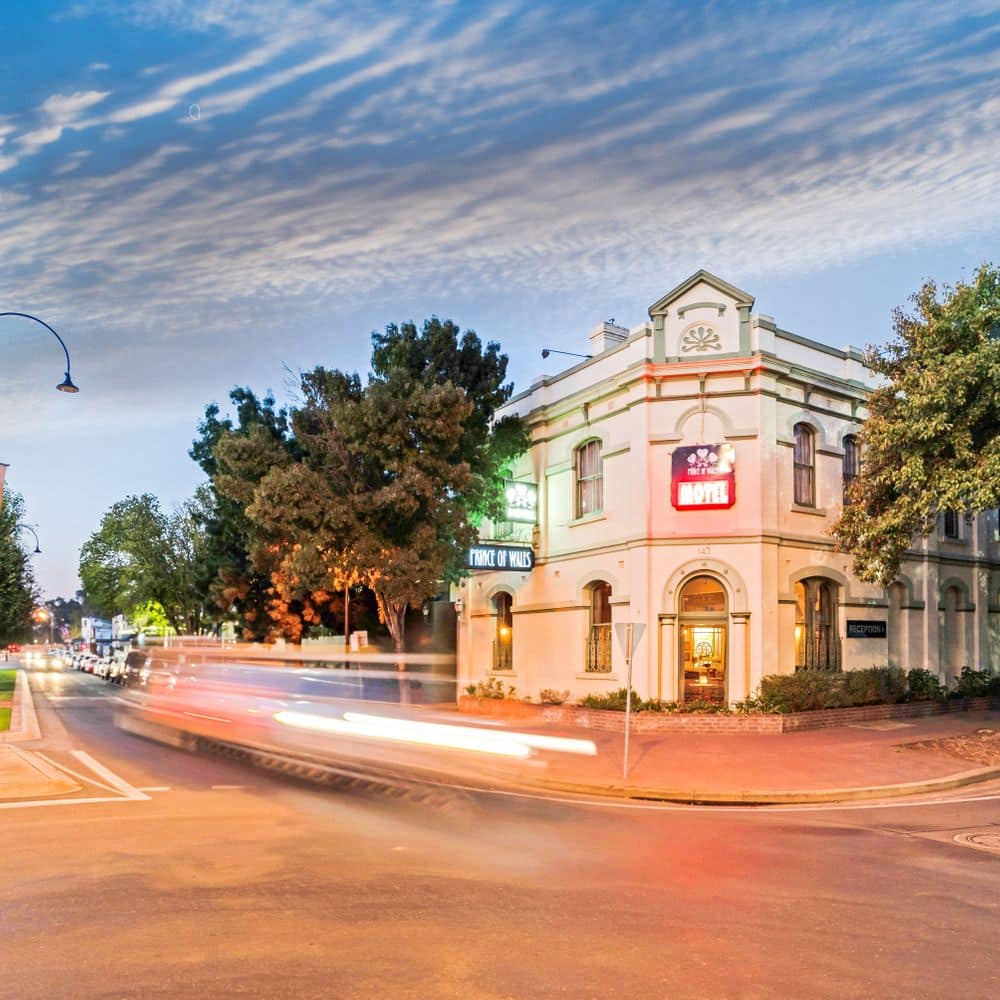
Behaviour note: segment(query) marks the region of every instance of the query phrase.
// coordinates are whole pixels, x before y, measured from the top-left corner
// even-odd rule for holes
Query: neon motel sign
[[[729,508],[735,504],[735,448],[730,444],[702,444],[678,448],[673,451],[671,469],[671,501],[676,510],[704,510]]]

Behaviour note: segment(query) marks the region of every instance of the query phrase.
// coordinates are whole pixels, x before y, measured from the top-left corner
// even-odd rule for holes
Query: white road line
[[[86,784],[93,785],[106,791],[113,793],[117,791],[116,787],[99,782],[68,767],[53,760],[46,755],[40,752],[36,752],[36,755],[44,760],[52,766]]]
[[[143,786],[138,788],[138,791],[143,792],[167,792],[171,790],[171,786]]]
[[[96,760],[84,750],[72,750],[71,753],[89,769],[101,777],[127,798],[131,799],[148,800],[149,796],[136,788]]]
[[[0,809],[9,809],[56,806],[68,806],[101,803],[122,803],[126,801],[139,801],[139,799],[126,799],[119,796],[112,797],[99,797],[91,798],[35,800],[0,803]],[[142,795],[142,799],[149,798]]]
[[[219,784],[211,786],[211,790],[245,790],[251,788],[251,786],[236,784]]]

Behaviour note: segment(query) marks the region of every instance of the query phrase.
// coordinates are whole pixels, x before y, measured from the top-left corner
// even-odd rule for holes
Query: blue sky
[[[588,329],[608,316],[632,326],[661,294],[701,266],[746,289],[786,328],[837,345],[882,341],[893,309],[928,276],[947,283],[1000,256],[1000,6],[997,2],[807,3],[342,3],[214,0],[83,0],[0,5],[0,309],[37,313],[70,344],[78,397],[51,391],[63,374],[59,346],[40,326],[0,319],[0,455],[43,540],[36,573],[50,596],[74,591],[78,548],[114,499],[149,490],[169,507],[191,493],[200,473],[185,455],[204,406],[240,384],[282,392],[287,368],[365,368],[371,329],[436,312],[503,344],[519,387],[558,362],[539,358],[539,345],[586,351]]]

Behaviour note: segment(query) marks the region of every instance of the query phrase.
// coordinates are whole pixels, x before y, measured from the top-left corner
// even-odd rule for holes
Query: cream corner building
[[[638,641],[632,663],[633,688],[646,697],[738,701],[756,690],[762,676],[802,668],[849,669],[886,664],[927,668],[950,680],[965,666],[1000,668],[1000,550],[996,510],[973,517],[943,513],[936,533],[915,542],[899,578],[887,590],[860,582],[850,572],[850,558],[836,552],[829,532],[858,459],[856,440],[871,379],[858,350],[832,348],[779,328],[772,317],[753,312],[754,297],[705,271],[698,271],[648,308],[649,321],[631,329],[604,322],[589,335],[592,357],[553,377],[540,378],[501,411],[520,414],[529,426],[532,444],[512,473],[514,481],[537,486],[537,525],[485,524],[483,540],[532,546],[536,563],[531,571],[474,570],[458,588],[459,679],[464,683],[493,675],[536,699],[542,689],[569,690],[573,698],[624,687],[627,664],[619,627],[631,622]]]

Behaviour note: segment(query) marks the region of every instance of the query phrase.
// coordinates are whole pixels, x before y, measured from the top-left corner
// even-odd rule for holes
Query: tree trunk
[[[409,702],[409,688],[407,679],[403,676],[406,670],[406,663],[403,656],[405,625],[405,615],[408,603],[392,601],[376,591],[376,598],[379,608],[381,618],[386,625],[394,642],[395,651],[398,657],[397,662],[397,671],[399,675],[399,696],[401,705]]]

